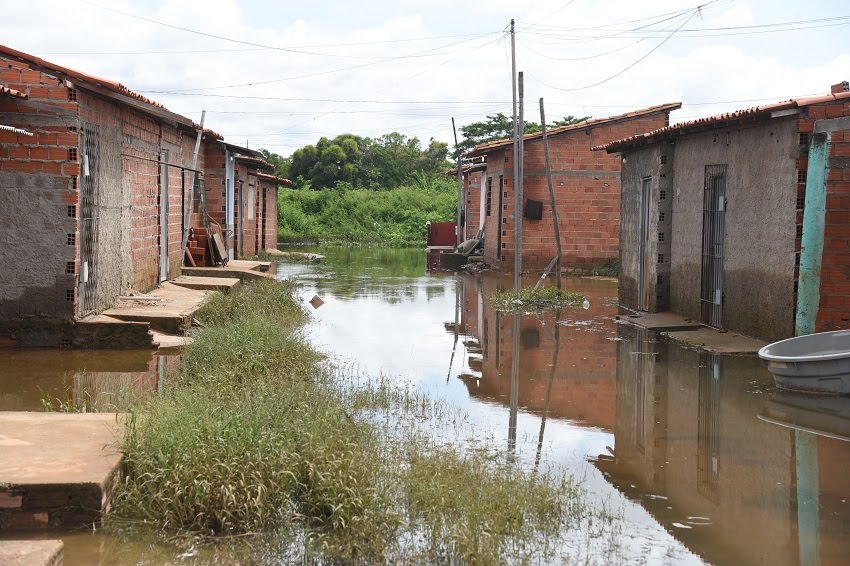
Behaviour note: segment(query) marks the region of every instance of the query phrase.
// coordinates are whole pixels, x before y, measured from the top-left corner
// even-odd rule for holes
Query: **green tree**
[[[265,160],[272,164],[275,168],[274,174],[283,178],[289,178],[292,157],[284,157],[265,149],[259,149],[260,153],[263,155]]]
[[[476,146],[488,142],[503,139],[510,138],[514,135],[513,128],[513,119],[500,112],[494,115],[488,115],[484,121],[474,122],[460,128],[462,139],[457,145],[452,155],[456,160],[458,152],[466,153]],[[588,120],[589,116],[579,118],[570,115],[550,123],[547,127],[552,128],[575,124]],[[532,121],[525,121],[525,133],[535,133],[541,130],[540,124]]]

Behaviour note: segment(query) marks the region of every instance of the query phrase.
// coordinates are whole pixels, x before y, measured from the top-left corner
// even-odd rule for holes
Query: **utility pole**
[[[514,209],[515,221],[514,226],[515,234],[514,290],[519,293],[520,287],[520,280],[521,260],[516,246],[516,242],[520,241],[520,234],[517,229],[520,216],[518,207],[516,204],[519,200],[519,192],[520,188],[518,151],[519,139],[519,127],[517,113],[517,90],[516,67],[515,36],[515,23],[513,18],[510,23],[511,47],[511,67],[512,89],[512,116],[514,128],[513,137],[513,170],[515,201],[515,211]]]
[[[455,146],[458,152],[457,163],[457,212],[456,235],[456,247],[458,247],[464,240],[462,233],[462,221],[464,206],[463,197],[464,193],[463,189],[462,156],[458,147],[457,130],[456,130],[454,117],[452,117],[452,123]]]
[[[514,268],[515,274],[515,291],[519,292],[521,285],[522,257],[523,202],[524,144],[524,89],[523,72],[518,72],[519,113],[517,141],[517,152],[515,156],[515,168],[517,172],[517,178],[515,184],[515,264]]]

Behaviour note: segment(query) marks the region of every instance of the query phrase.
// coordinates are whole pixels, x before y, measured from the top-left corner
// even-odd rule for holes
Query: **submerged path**
[[[17,530],[79,527],[96,523],[109,506],[121,459],[119,448],[121,416],[113,413],[81,414],[75,413],[0,412],[0,520],[0,532]]]

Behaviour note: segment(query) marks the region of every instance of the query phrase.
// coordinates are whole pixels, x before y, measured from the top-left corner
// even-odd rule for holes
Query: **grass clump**
[[[518,292],[512,290],[495,292],[492,297],[492,304],[496,310],[504,312],[520,312],[539,311],[556,308],[561,308],[580,304],[587,298],[583,293],[548,287],[535,288],[525,287]]]
[[[107,527],[148,526],[169,537],[179,534],[198,539],[254,535],[267,562],[442,562],[479,564],[546,561],[559,552],[563,532],[585,516],[583,496],[568,475],[527,472],[502,453],[449,442],[437,445],[424,431],[445,415],[440,402],[384,378],[362,382],[329,365],[305,342],[300,332],[307,315],[293,297],[293,284],[262,281],[213,299],[198,315],[205,325],[162,393],[130,412],[123,441],[123,472]]]

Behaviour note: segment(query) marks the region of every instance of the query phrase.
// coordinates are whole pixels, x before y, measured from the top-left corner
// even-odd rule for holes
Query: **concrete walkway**
[[[61,528],[87,526],[97,522],[101,514],[109,508],[121,458],[118,445],[122,428],[120,417],[113,413],[87,413],[0,412],[0,517],[0,532],[11,530]]]
[[[711,328],[692,320],[670,312],[663,312],[621,316],[620,321],[658,332],[674,341],[693,347],[720,354],[753,354],[768,343],[738,333]]]
[[[61,566],[63,562],[63,543],[59,540],[34,540],[30,541],[8,540],[0,540],[0,565],[7,566]]]

